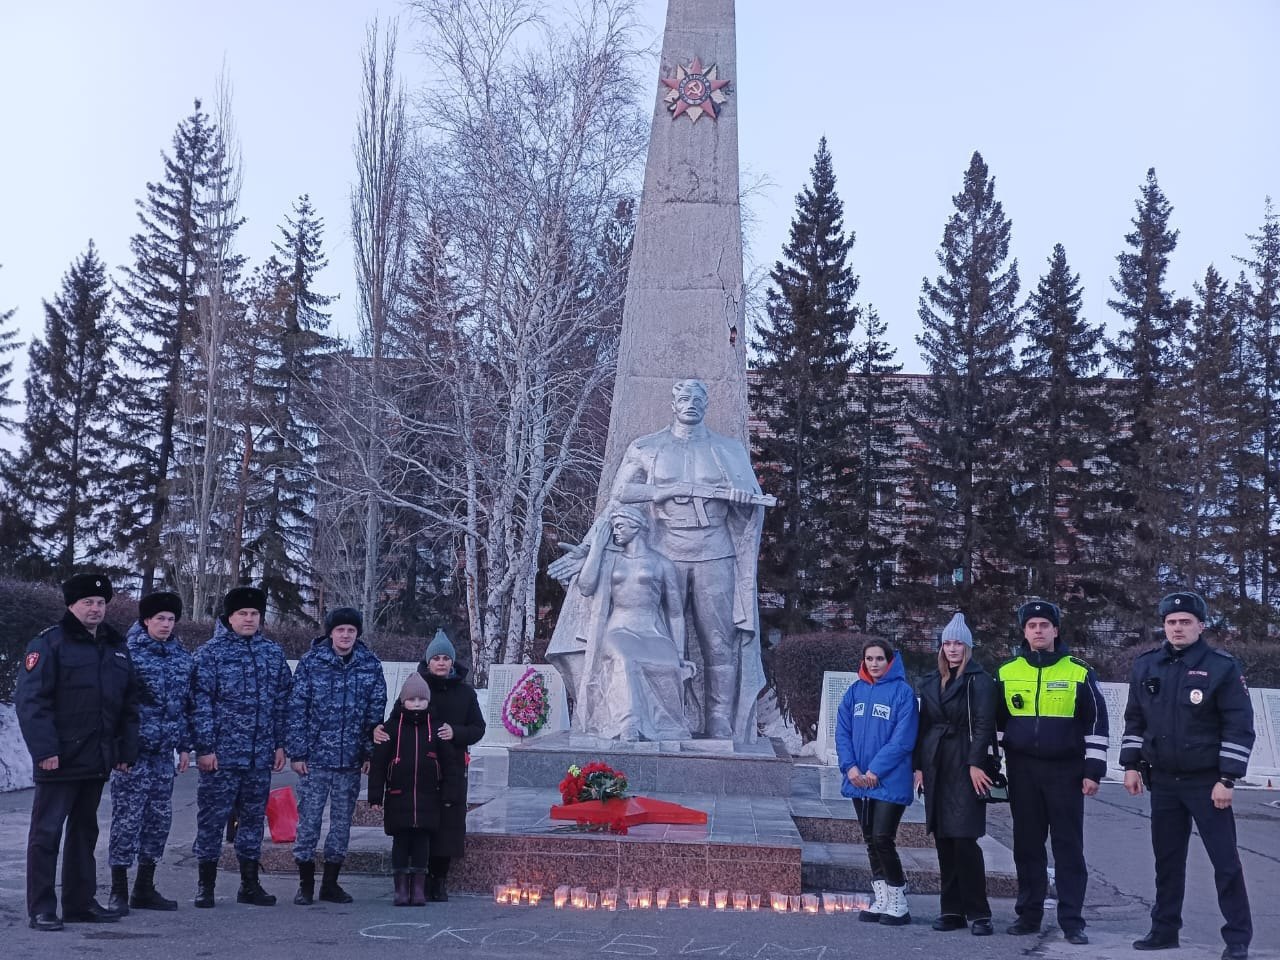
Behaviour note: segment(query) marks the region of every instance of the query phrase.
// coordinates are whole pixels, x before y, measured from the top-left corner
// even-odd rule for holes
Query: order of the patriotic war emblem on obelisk
[[[696,56],[687,67],[677,65],[674,76],[661,79],[668,91],[664,98],[674,119],[687,114],[694,123],[705,113],[714,121],[718,118],[721,106],[727,102],[729,80],[720,80],[718,74],[718,67],[715,63],[705,68]]]

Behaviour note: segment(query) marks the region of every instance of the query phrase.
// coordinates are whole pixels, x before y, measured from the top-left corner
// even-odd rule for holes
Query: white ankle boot
[[[909,909],[905,895],[905,886],[894,887],[886,885],[886,904],[880,919],[880,923],[886,925],[905,925],[910,923]]]
[[[873,902],[859,913],[859,920],[865,922],[879,922],[886,908],[886,898],[887,882],[881,879],[872,881]]]

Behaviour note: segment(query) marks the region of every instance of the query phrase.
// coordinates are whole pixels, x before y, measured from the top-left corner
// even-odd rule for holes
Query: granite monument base
[[[511,787],[556,788],[570,765],[602,761],[626,774],[630,793],[664,797],[668,794],[743,795],[785,798],[790,796],[793,761],[779,742],[763,739],[748,745],[725,740],[698,740],[642,742],[607,740],[574,733],[563,733],[510,747],[507,785]]]

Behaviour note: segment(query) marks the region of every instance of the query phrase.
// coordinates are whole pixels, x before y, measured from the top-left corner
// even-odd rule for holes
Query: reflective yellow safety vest
[[[1071,718],[1075,714],[1078,687],[1087,682],[1088,666],[1070,656],[1063,656],[1054,663],[1043,667],[1035,666],[1020,656],[1002,665],[998,671],[998,678],[1002,686],[1006,710],[1010,717],[1052,717]]]

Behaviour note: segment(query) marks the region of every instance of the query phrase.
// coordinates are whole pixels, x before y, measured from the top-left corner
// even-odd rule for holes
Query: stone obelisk
[[[748,446],[742,251],[736,87],[736,29],[734,0],[669,0],[659,75],[655,80],[653,122],[627,283],[609,431],[597,505],[604,506],[622,455],[630,442],[671,423],[672,382],[692,376],[702,380],[709,390],[707,426]]]

